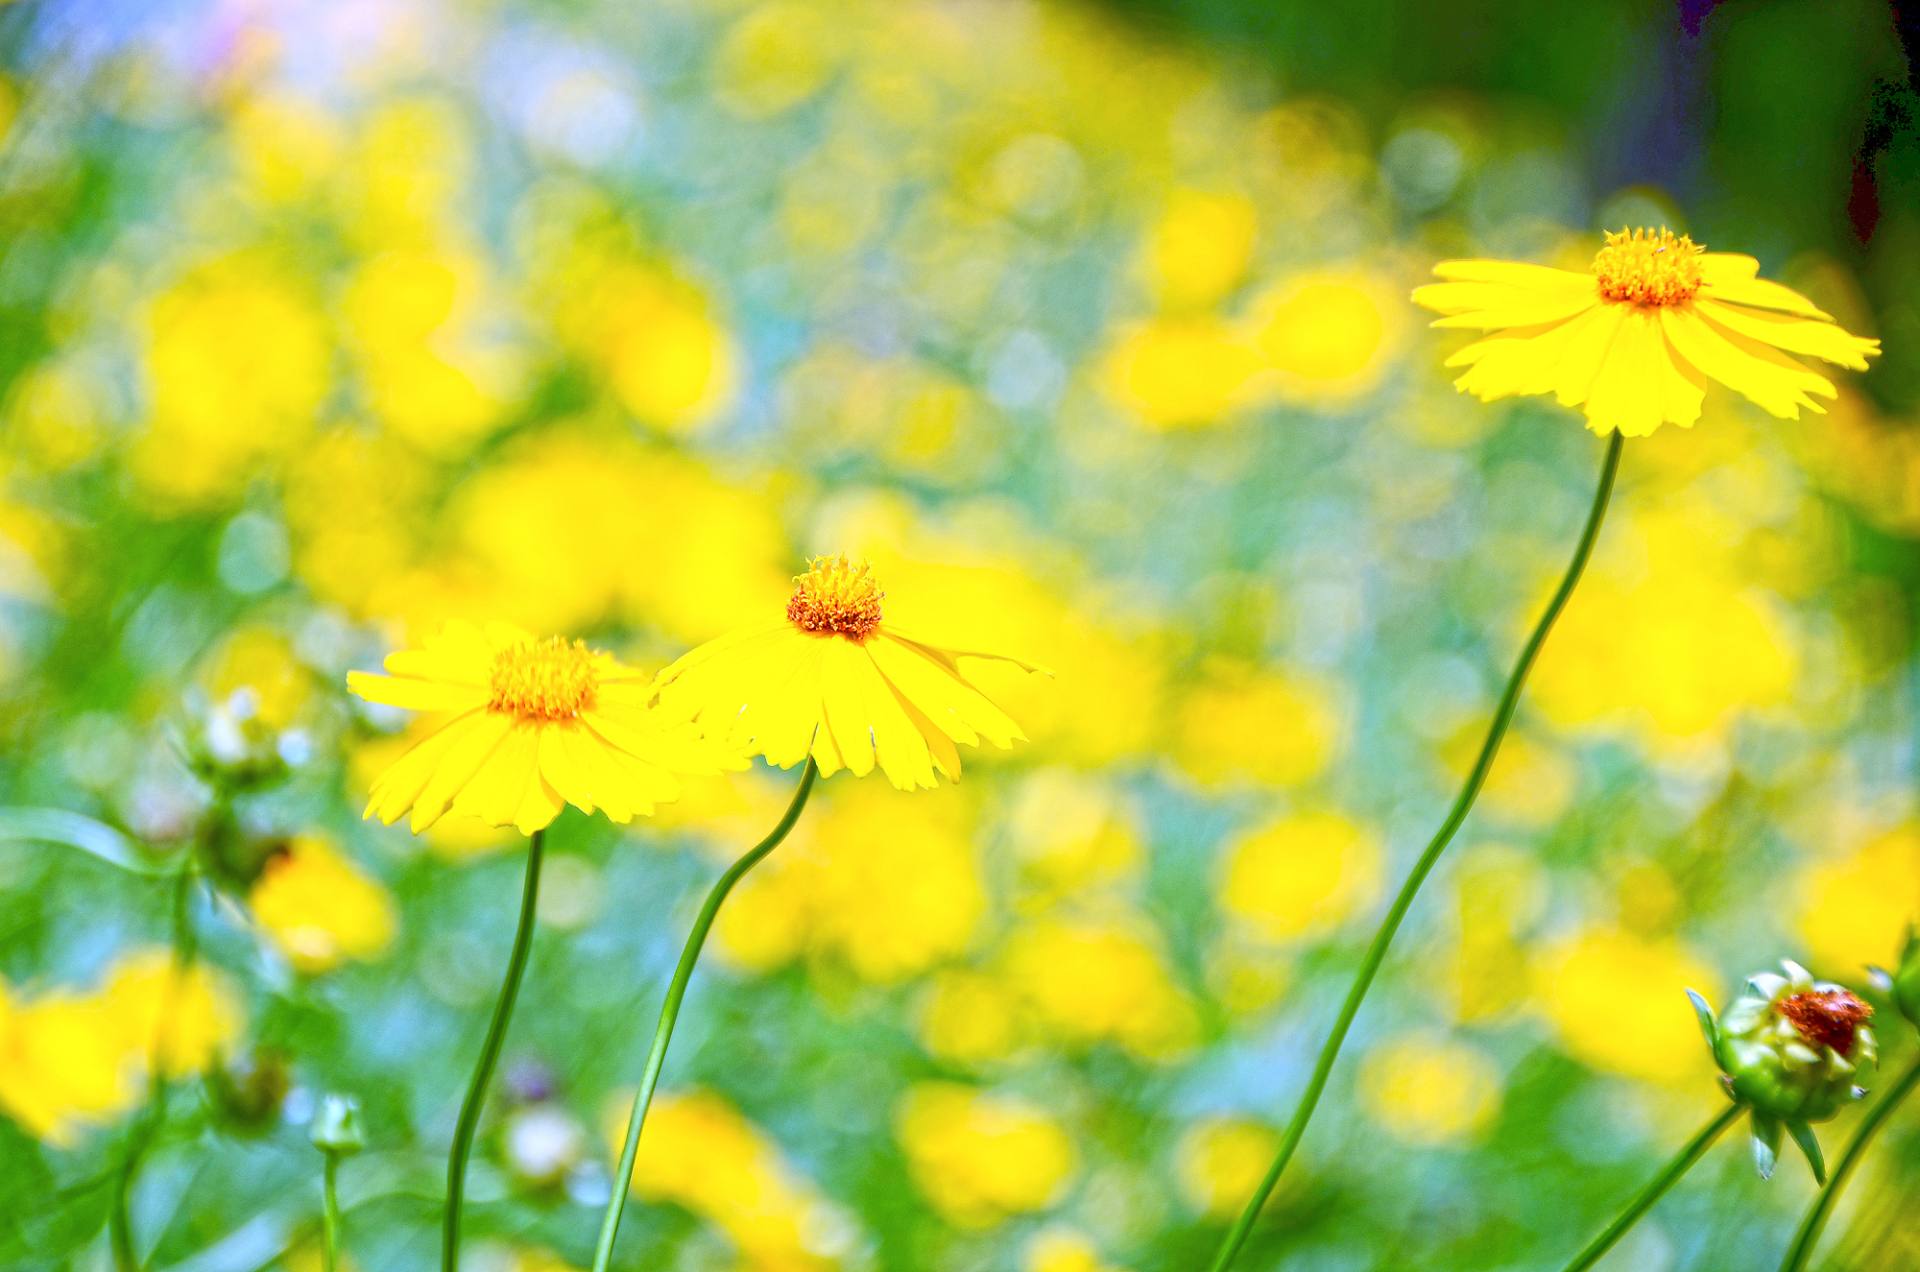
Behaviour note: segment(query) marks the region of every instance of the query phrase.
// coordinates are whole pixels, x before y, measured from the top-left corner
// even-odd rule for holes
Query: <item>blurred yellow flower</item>
[[[1485,1130],[1499,1110],[1502,1077],[1491,1060],[1475,1048],[1432,1031],[1412,1031],[1375,1047],[1362,1059],[1357,1076],[1360,1104],[1371,1118],[1397,1138],[1415,1145],[1455,1144],[1471,1140]]]
[[[1381,278],[1350,268],[1315,271],[1285,280],[1251,302],[1250,313],[1255,346],[1275,373],[1274,389],[1281,398],[1337,406],[1366,393],[1378,384],[1395,355],[1403,329],[1402,304]]]
[[[101,993],[116,1028],[143,1070],[156,1055],[162,1072],[175,1077],[203,1070],[225,1054],[242,1033],[245,1017],[241,999],[228,981],[204,963],[195,963],[182,975],[171,950],[156,947],[126,954],[113,965]]]
[[[1147,426],[1164,430],[1196,428],[1220,424],[1257,399],[1262,360],[1250,341],[1233,326],[1217,318],[1198,316],[1154,320],[1121,331],[1103,363],[1105,383],[1109,395]]]
[[[131,454],[132,466],[145,488],[171,498],[196,502],[220,495],[253,477],[259,461],[281,455],[310,432],[330,389],[332,349],[316,303],[270,262],[254,257],[235,256],[190,271],[151,302],[143,316],[144,372],[149,404],[148,424]]]
[[[1010,1056],[1024,1039],[1014,988],[1000,978],[967,971],[948,971],[933,977],[919,1006],[919,1036],[930,1054],[958,1064],[978,1065]]]
[[[17,1001],[0,982],[0,1107],[28,1133],[56,1147],[71,1147],[84,1127],[117,1118],[136,1102],[140,1090],[136,1077],[144,1066],[144,1058],[132,1052],[110,1005],[96,996],[77,996],[62,992],[48,993],[31,1002]]]
[[[675,1203],[711,1222],[735,1243],[745,1269],[754,1272],[821,1272],[840,1265],[851,1224],[808,1183],[794,1173],[774,1142],[719,1095],[707,1092],[669,1092],[656,1096],[630,1179],[635,1197]],[[625,1100],[610,1106],[606,1125],[610,1143],[617,1148],[626,1120]]]
[[[375,780],[365,814],[391,824],[411,809],[411,829],[424,831],[450,810],[528,834],[545,828],[569,802],[590,815],[597,809],[621,824],[678,795],[677,774],[711,772],[744,762],[668,727],[645,706],[649,683],[643,674],[577,641],[537,638],[503,623],[476,624],[450,623],[420,649],[391,653],[384,662],[389,675],[351,672],[348,687],[367,701],[436,714],[443,721]]]
[[[1573,1057],[1600,1070],[1649,1081],[1676,1084],[1692,1081],[1711,1067],[1684,990],[1718,983],[1714,971],[1676,941],[1596,926],[1555,941],[1538,955],[1530,975],[1534,1000]]]
[[[1250,935],[1275,943],[1320,936],[1336,928],[1372,903],[1379,889],[1384,854],[1375,833],[1340,813],[1322,811],[1284,815],[1242,834],[1228,848],[1220,875],[1219,900],[1223,911]]]
[[[349,959],[372,960],[384,952],[393,939],[396,923],[394,904],[384,889],[337,852],[330,841],[319,835],[294,836],[283,852],[270,859],[249,893],[248,906],[273,943],[297,970],[311,975],[328,971]]]
[[[805,953],[838,961],[863,980],[886,985],[915,975],[968,949],[988,908],[968,804],[957,800],[916,800],[886,785],[857,784],[821,797],[807,833],[743,881],[716,923],[715,939],[721,952],[736,964],[766,970]]]
[[[1020,924],[1010,935],[1001,956],[1007,981],[1024,999],[1033,1017],[1047,1034],[1081,1046],[1108,1040],[1150,1060],[1171,1060],[1193,1045],[1198,1029],[1196,1013],[1186,994],[1175,983],[1157,935],[1140,923],[1121,918],[1046,918]]]
[[[1006,815],[1005,834],[1027,882],[1042,890],[1063,893],[1135,878],[1145,858],[1137,808],[1116,783],[1103,777],[1052,767],[1029,775],[1018,786]]]
[[[1266,1171],[1279,1145],[1279,1135],[1269,1126],[1243,1118],[1216,1115],[1197,1122],[1183,1133],[1175,1150],[1174,1178],[1181,1196],[1188,1206],[1205,1217],[1223,1218],[1237,1213]],[[1296,1173],[1289,1180],[1296,1181],[1301,1177]]]
[[[933,788],[937,773],[956,781],[962,770],[956,743],[978,745],[983,738],[1004,749],[1025,736],[1017,724],[969,681],[960,660],[992,660],[1038,670],[1005,655],[945,649],[886,626],[882,614],[883,593],[867,565],[836,557],[815,559],[796,583],[782,620],[745,629],[700,646],[661,672],[654,686],[658,706],[669,718],[690,721],[714,737],[788,768],[810,755],[825,776],[843,769],[865,776],[877,766],[899,789]]]
[[[1345,729],[1342,707],[1332,687],[1301,675],[1224,658],[1208,659],[1175,708],[1169,745],[1175,764],[1190,777],[1209,788],[1245,781],[1267,786],[1292,786],[1316,777],[1339,752]]]
[[[1086,1236],[1067,1228],[1056,1226],[1041,1230],[1025,1247],[1021,1272],[1120,1272],[1115,1266],[1104,1261],[1093,1243]]]
[[[1486,401],[1517,394],[1553,394],[1564,406],[1581,406],[1594,433],[1644,437],[1668,421],[1688,428],[1698,419],[1709,379],[1732,388],[1778,418],[1797,418],[1801,406],[1822,412],[1813,395],[1836,397],[1833,384],[1786,355],[1799,354],[1863,371],[1880,342],[1850,335],[1797,291],[1757,278],[1758,261],[1743,255],[1713,252],[1664,229],[1609,232],[1588,273],[1491,260],[1444,261],[1434,267],[1444,281],[1415,289],[1413,300],[1444,315],[1434,326],[1494,332],[1453,355],[1447,365],[1468,367],[1456,386]]]
[[[1875,836],[1851,851],[1832,859],[1814,861],[1803,868],[1787,890],[1798,906],[1797,927],[1817,966],[1831,969],[1836,976],[1857,976],[1864,965],[1893,965],[1909,925],[1920,924],[1920,827],[1906,825]]]
[[[1065,1130],[1043,1110],[1021,1099],[947,1082],[922,1082],[909,1090],[896,1109],[895,1128],[916,1184],[946,1219],[963,1228],[991,1227],[1012,1216],[1046,1209],[1062,1198],[1077,1167],[1077,1154]]]
[[[1142,258],[1149,280],[1163,303],[1173,307],[1206,306],[1220,300],[1243,278],[1251,258],[1257,230],[1257,210],[1246,195],[1190,189],[1176,190],[1145,241]]]

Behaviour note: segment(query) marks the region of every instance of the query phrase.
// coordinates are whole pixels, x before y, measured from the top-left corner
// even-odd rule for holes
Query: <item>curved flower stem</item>
[[[1648,1183],[1625,1209],[1567,1265],[1565,1272],[1581,1272],[1596,1263],[1704,1154],[1710,1145],[1745,1111],[1745,1105],[1731,1104],[1696,1134],[1653,1180]]]
[[[782,818],[764,839],[733,863],[711,888],[687,938],[666,995],[640,1085],[634,1097],[622,1151],[596,1247],[592,1272],[607,1272],[628,1194],[642,1128],[660,1075],[675,1022],[705,940],[721,906],[737,882],[785,839],[801,815],[819,770],[811,755],[804,765],[799,784]]]
[[[337,1176],[340,1154],[329,1151],[324,1154],[323,1177],[323,1272],[336,1272],[339,1256],[341,1223],[337,1187]]]
[[[115,1179],[108,1221],[109,1240],[116,1272],[138,1272],[141,1265],[132,1230],[131,1196],[141,1162],[166,1123],[172,1022],[178,995],[198,955],[198,940],[192,917],[193,886],[198,873],[191,858],[186,860],[174,877],[170,936],[172,957],[168,983],[157,1013],[148,1053],[148,1096],[145,1113],[131,1135],[125,1156]]]
[[[1916,1058],[1893,1086],[1887,1090],[1865,1115],[1836,1165],[1828,1184],[1818,1192],[1796,1234],[1793,1244],[1781,1266],[1783,1272],[1797,1272],[1807,1264],[1830,1212],[1845,1181],[1882,1125],[1920,1083],[1920,1058]]]
[[[528,958],[534,928],[545,831],[541,829],[530,837],[518,924],[496,1006],[459,1115],[449,1159],[446,1203],[443,1215],[442,1272],[456,1272],[459,1262],[459,1233],[466,1167],[490,1081],[501,1050]]]
[[[1566,572],[1523,648],[1507,680],[1483,745],[1444,822],[1413,866],[1371,941],[1281,1142],[1275,1161],[1226,1237],[1211,1267],[1213,1272],[1225,1272],[1244,1245],[1262,1208],[1275,1188],[1306,1130],[1347,1034],[1397,932],[1416,895],[1467,816],[1490,771],[1499,748],[1514,715],[1525,680],[1551,628],[1566,605],[1592,553],[1617,476],[1624,441],[1617,431],[1610,438],[1590,512]]]

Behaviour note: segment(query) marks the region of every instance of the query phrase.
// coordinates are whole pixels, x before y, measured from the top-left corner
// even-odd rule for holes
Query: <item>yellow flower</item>
[[[418,834],[450,810],[531,834],[549,825],[567,803],[623,823],[678,795],[677,773],[706,773],[726,766],[730,758],[662,724],[647,707],[648,678],[604,653],[558,637],[541,640],[509,625],[454,622],[418,650],[397,651],[384,661],[390,676],[350,672],[348,686],[365,700],[448,717],[375,779],[366,813],[390,825],[411,808],[411,829]]]
[[[1431,1031],[1413,1031],[1390,1041],[1370,1052],[1361,1063],[1358,1078],[1361,1104],[1373,1119],[1399,1139],[1416,1145],[1438,1145],[1471,1140],[1485,1130],[1499,1109],[1501,1081],[1494,1063],[1476,1049]]]
[[[172,1077],[205,1069],[228,1050],[244,1028],[244,1010],[231,984],[201,962],[181,973],[170,950],[156,947],[133,952],[117,961],[100,995],[136,1063],[144,1069],[150,1057],[157,1055],[161,1070]]]
[[[1239,1210],[1270,1164],[1280,1142],[1277,1132],[1264,1124],[1236,1117],[1216,1116],[1200,1121],[1183,1134],[1176,1149],[1175,1182],[1184,1201],[1193,1210],[1216,1219],[1231,1216]]]
[[[285,853],[270,860],[250,892],[249,906],[270,939],[295,968],[307,974],[326,972],[346,960],[376,958],[391,942],[395,928],[394,906],[384,890],[335,851],[320,835],[295,836]]]
[[[52,992],[31,1003],[15,1002],[0,982],[0,1108],[29,1133],[56,1147],[72,1145],[82,1127],[116,1117],[134,1104],[139,1090],[136,1078],[143,1058],[130,1053],[107,1004],[97,998]]]
[[[1851,335],[1798,292],[1757,277],[1758,262],[1745,255],[1712,252],[1665,229],[1610,233],[1587,273],[1498,260],[1441,261],[1434,272],[1445,281],[1415,289],[1414,302],[1445,314],[1433,325],[1492,332],[1449,358],[1447,365],[1469,367],[1456,384],[1484,401],[1517,394],[1553,394],[1563,406],[1582,406],[1592,431],[1643,437],[1667,421],[1688,428],[1699,418],[1708,379],[1719,381],[1779,418],[1797,418],[1800,407],[1825,412],[1812,396],[1837,397],[1833,384],[1786,355],[1801,354],[1862,371],[1880,342]]]
[[[1558,941],[1543,954],[1532,971],[1536,1001],[1570,1053],[1593,1068],[1650,1081],[1679,1084],[1694,1081],[1706,1070],[1706,1052],[1699,1046],[1697,1023],[1683,995],[1684,989],[1717,982],[1712,969],[1675,941],[1598,927]]]
[[[1797,929],[1819,965],[1850,971],[1868,963],[1883,963],[1893,958],[1909,925],[1920,915],[1920,828],[1909,825],[1890,830],[1837,857],[1808,864],[1787,890],[1798,908]]]
[[[945,1082],[924,1082],[910,1089],[896,1112],[896,1130],[917,1185],[950,1222],[963,1227],[990,1227],[1013,1215],[1043,1210],[1059,1200],[1077,1166],[1077,1155],[1065,1130],[1045,1111],[1022,1100]]]
[[[933,788],[937,773],[957,781],[962,769],[955,743],[979,745],[983,738],[1004,749],[1025,736],[1018,725],[968,679],[959,660],[993,660],[1038,670],[1005,655],[945,649],[886,626],[882,613],[883,592],[866,564],[834,557],[814,559],[796,582],[783,619],[725,635],[688,653],[661,673],[654,687],[661,710],[783,768],[811,755],[825,776],[844,768],[863,776],[878,766],[897,788]]]
[[[1378,890],[1384,850],[1370,829],[1334,812],[1305,812],[1279,817],[1242,835],[1229,847],[1220,873],[1219,898],[1223,910],[1245,933],[1267,942],[1280,943],[1320,936],[1371,904]]]

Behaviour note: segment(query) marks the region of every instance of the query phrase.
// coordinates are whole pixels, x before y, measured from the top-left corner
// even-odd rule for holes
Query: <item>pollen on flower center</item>
[[[1700,259],[1704,249],[1686,236],[1675,236],[1663,227],[1658,231],[1643,229],[1606,233],[1605,244],[1595,257],[1592,268],[1601,296],[1607,300],[1654,307],[1680,304],[1692,298],[1704,281]]]
[[[1808,1043],[1818,1047],[1829,1047],[1844,1058],[1853,1048],[1857,1028],[1873,1015],[1872,1007],[1845,989],[1803,991],[1780,1000],[1776,1007]]]
[[[857,642],[866,640],[880,625],[883,594],[865,562],[853,562],[843,556],[813,558],[806,573],[795,577],[795,589],[786,608],[787,618],[803,631],[816,634],[839,634]]]
[[[553,637],[511,646],[495,654],[489,675],[490,709],[526,719],[552,721],[572,718],[593,705],[599,682],[593,654],[582,642]]]

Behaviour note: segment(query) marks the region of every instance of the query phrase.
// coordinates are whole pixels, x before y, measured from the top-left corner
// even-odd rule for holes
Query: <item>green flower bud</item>
[[[322,1098],[311,1122],[310,1137],[314,1145],[325,1153],[347,1155],[359,1152],[365,1145],[358,1102],[349,1096],[329,1094]]]
[[[1754,1157],[1763,1177],[1771,1174],[1784,1128],[1807,1155],[1817,1180],[1824,1178],[1824,1166],[1810,1124],[1828,1119],[1866,1092],[1857,1084],[1862,1071],[1877,1062],[1877,1043],[1869,1026],[1873,1008],[1841,985],[1815,981],[1807,970],[1787,960],[1782,966],[1786,974],[1758,973],[1718,1021],[1701,995],[1688,991],[1730,1097],[1752,1111]]]
[[[1920,936],[1910,926],[1899,964],[1891,977],[1891,991],[1896,1007],[1908,1021],[1920,1028]]]

